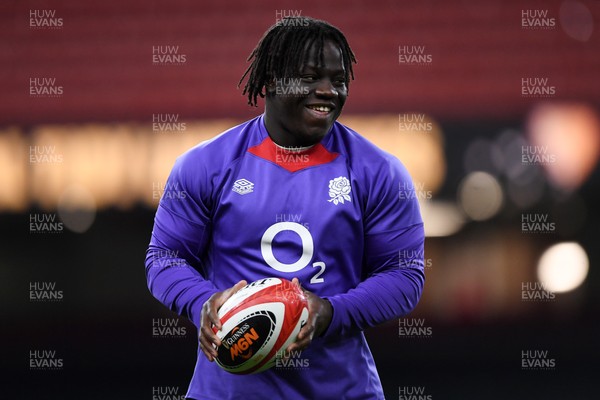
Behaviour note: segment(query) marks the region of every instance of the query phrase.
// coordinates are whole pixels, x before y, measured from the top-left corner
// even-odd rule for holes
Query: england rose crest
[[[332,202],[336,205],[340,203],[344,204],[345,201],[351,201],[350,192],[351,192],[351,188],[349,180],[345,177],[341,176],[334,179],[330,180],[329,185],[329,197],[332,198],[327,201]]]

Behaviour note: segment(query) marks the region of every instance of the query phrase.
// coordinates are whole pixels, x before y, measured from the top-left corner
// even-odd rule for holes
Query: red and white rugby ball
[[[303,292],[298,286],[287,280],[279,278],[265,278],[248,284],[233,295],[223,304],[218,313],[223,329],[214,331],[221,340],[221,344],[217,349],[216,363],[223,369],[234,374],[250,374],[264,371],[274,366],[278,356],[280,357],[287,347],[295,341],[301,328],[306,322],[308,318],[308,302]]]

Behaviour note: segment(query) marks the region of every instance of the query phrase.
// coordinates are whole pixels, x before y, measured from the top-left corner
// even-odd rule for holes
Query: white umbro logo
[[[239,179],[234,182],[232,190],[241,195],[244,195],[253,192],[254,183],[242,178],[243,179]]]

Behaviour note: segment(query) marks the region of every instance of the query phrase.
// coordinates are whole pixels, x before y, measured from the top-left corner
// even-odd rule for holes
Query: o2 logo
[[[298,271],[309,265],[314,253],[314,244],[312,236],[306,227],[296,222],[278,222],[269,227],[264,233],[261,239],[261,253],[266,263],[275,270],[286,273],[290,273]],[[281,262],[274,256],[272,244],[276,235],[284,231],[290,231],[294,232],[300,237],[302,246],[302,254],[296,262],[288,264]],[[326,266],[324,262],[314,262],[312,265],[313,268],[319,268],[319,270],[310,280],[311,284],[323,283],[325,279],[320,276],[325,272]]]

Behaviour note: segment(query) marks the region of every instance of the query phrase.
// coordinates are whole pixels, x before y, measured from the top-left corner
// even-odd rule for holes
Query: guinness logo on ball
[[[259,351],[272,334],[275,323],[275,315],[271,312],[263,311],[252,314],[235,327],[222,339],[222,343],[217,350],[218,354],[217,361],[222,365],[229,368],[234,368],[242,364]]]

